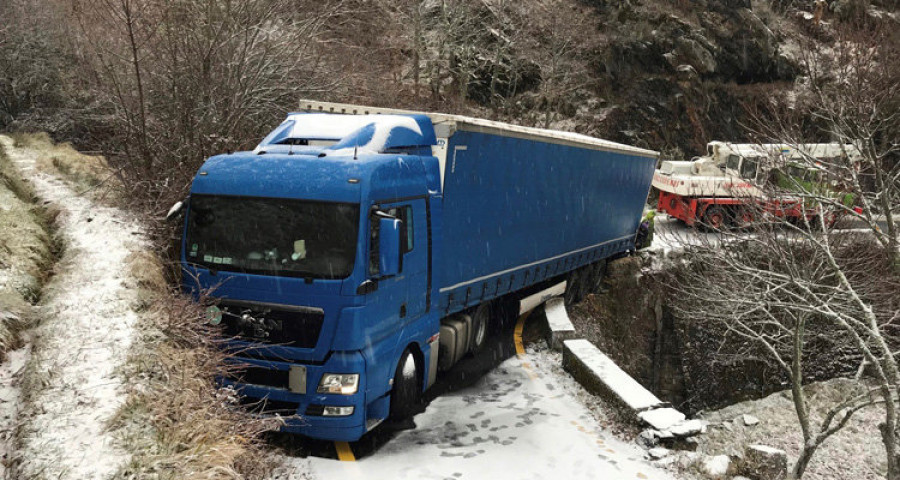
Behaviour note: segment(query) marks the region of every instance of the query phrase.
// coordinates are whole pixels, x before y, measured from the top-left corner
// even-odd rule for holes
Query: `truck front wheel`
[[[718,205],[714,205],[707,208],[704,213],[704,221],[705,227],[714,230],[722,229],[725,225],[728,217],[725,208]]]
[[[417,411],[421,397],[421,392],[418,367],[415,358],[410,350],[406,349],[401,356],[396,369],[394,379],[390,402],[390,417],[395,420],[401,420],[412,417]]]

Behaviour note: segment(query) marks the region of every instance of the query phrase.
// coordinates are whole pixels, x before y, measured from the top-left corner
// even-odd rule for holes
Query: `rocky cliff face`
[[[527,125],[569,130],[663,151],[668,158],[689,158],[703,153],[709,140],[749,141],[747,109],[796,90],[804,82],[803,53],[813,47],[827,52],[836,43],[835,31],[849,25],[900,27],[899,0],[830,0],[823,3],[810,0],[530,0],[337,0],[326,5],[314,0],[284,2],[285,14],[309,28],[309,43],[298,62],[304,72],[286,89],[280,80],[266,87],[290,93],[275,97],[264,88],[256,99],[234,107],[241,112],[265,104],[254,124],[276,122],[304,98],[475,115]],[[18,33],[29,39],[48,25],[55,25],[60,34],[39,36],[45,41],[25,56],[33,60],[21,65],[11,60],[23,58],[10,32],[0,32],[0,67],[21,67],[16,79],[61,77],[66,81],[40,81],[38,87],[16,87],[12,96],[0,77],[0,128],[48,129],[55,138],[73,141],[81,148],[95,149],[122,130],[112,91],[97,99],[96,91],[104,86],[91,85],[79,67],[78,44],[68,44],[67,27],[78,31],[63,7],[48,11],[48,18],[36,18],[25,5],[18,14],[30,27]],[[260,138],[254,129],[243,130],[213,142],[216,148],[251,149]],[[149,89],[145,105],[151,117],[169,111],[168,88]],[[27,107],[9,108],[7,99],[23,95],[30,100]],[[169,58],[156,44],[147,44],[147,58]],[[189,148],[180,151],[188,163],[203,161]],[[37,95],[47,85],[53,86],[53,97]],[[128,79],[132,69],[125,65],[119,74]],[[228,62],[210,68],[228,71]]]
[[[789,379],[782,369],[774,363],[765,351],[728,332],[724,324],[704,318],[684,318],[677,314],[680,298],[671,286],[679,281],[679,262],[690,260],[682,257],[677,262],[655,261],[651,253],[640,256],[623,258],[610,262],[602,292],[593,293],[569,312],[577,332],[592,342],[641,384],[682,411],[690,413],[719,408],[736,402],[758,398],[789,387]],[[834,331],[817,337],[808,343],[804,354],[805,380],[809,382],[854,375],[861,359],[853,350],[837,340]],[[811,327],[828,331],[826,326]]]
[[[402,82],[389,96],[380,91],[371,101],[486,116],[519,123],[571,130],[663,151],[671,157],[691,157],[702,153],[710,140],[748,141],[746,108],[765,102],[777,94],[791,91],[804,74],[800,59],[805,48],[828,48],[835,26],[854,18],[897,23],[896,0],[831,0],[817,15],[815,3],[786,0],[629,0],[570,0],[548,6],[536,1],[479,0],[459,3],[452,13],[468,20],[452,22],[425,21],[426,42],[403,42],[397,73]],[[421,13],[440,19],[445,3],[424,1]],[[409,87],[412,73],[430,88],[413,93]],[[486,34],[459,35],[452,29],[461,25]]]
[[[693,3],[706,5],[679,11],[671,9],[656,11],[646,4],[643,8],[606,8],[611,14],[606,27],[615,30],[608,47],[599,53],[594,63],[596,73],[608,87],[611,113],[608,120],[597,125],[598,133],[613,140],[641,144],[679,155],[693,156],[704,152],[706,142],[715,139],[746,140],[741,124],[744,119],[743,104],[755,102],[775,90],[788,89],[798,73],[797,63],[782,51],[783,39],[774,27],[774,18],[749,8],[748,2],[710,1]]]

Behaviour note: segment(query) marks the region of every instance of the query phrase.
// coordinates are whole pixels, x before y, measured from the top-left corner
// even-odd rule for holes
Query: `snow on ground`
[[[8,352],[6,361],[0,365],[0,478],[7,478],[6,466],[13,458],[15,434],[17,423],[21,393],[20,388],[21,374],[30,356],[30,346],[26,346],[16,350]]]
[[[786,450],[790,464],[797,459],[803,441],[790,390],[785,390],[761,399],[737,403],[716,411],[707,412],[701,415],[702,420],[710,423],[707,434],[697,437],[699,441],[698,453],[709,455],[736,455],[742,453],[745,445],[760,444]],[[866,408],[856,413],[843,429],[827,440],[814,455],[803,478],[811,480],[826,480],[841,479],[870,480],[883,479],[886,473],[886,461],[884,448],[881,442],[878,426],[884,419],[884,410],[881,406]],[[805,386],[815,425],[819,425],[824,412],[842,400],[865,391],[865,385],[851,379],[838,378]],[[749,414],[751,421],[744,417]]]
[[[674,253],[679,253],[688,248],[702,246],[717,246],[721,241],[721,234],[714,232],[705,232],[693,227],[689,227],[682,221],[663,213],[658,213],[654,220],[654,234],[651,246],[646,249],[648,251],[662,253],[664,257]]]
[[[34,332],[34,347],[25,373],[28,386],[23,393],[25,403],[20,410],[19,453],[19,475],[24,478],[80,479],[108,478],[129,458],[127,453],[116,445],[106,427],[124,399],[122,380],[116,373],[117,367],[123,364],[133,337],[137,315],[132,311],[137,291],[125,287],[127,274],[125,258],[143,245],[144,237],[137,223],[121,220],[127,216],[120,210],[96,205],[87,198],[78,196],[59,179],[39,171],[35,164],[38,151],[12,148],[12,139],[0,137],[14,163],[25,177],[32,182],[39,197],[62,210],[57,222],[66,247],[57,274],[45,288],[39,311],[41,322]]]
[[[299,459],[287,458],[272,478],[276,480],[293,480],[310,477],[323,480],[335,478],[400,479],[591,479],[669,479],[672,475],[648,465],[643,449],[615,438],[582,400],[591,395],[583,395],[580,400],[576,392],[586,393],[558,368],[543,365],[559,359],[533,353],[508,359],[471,386],[436,398],[423,413],[415,417],[416,428],[402,432],[373,454],[356,462],[347,462],[318,458]]]

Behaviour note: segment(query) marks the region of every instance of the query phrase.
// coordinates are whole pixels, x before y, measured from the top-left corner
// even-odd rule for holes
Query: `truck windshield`
[[[334,279],[345,278],[351,273],[355,258],[359,217],[359,205],[269,198],[191,195],[186,246],[186,261],[213,269],[268,275]]]
[[[744,178],[750,180],[754,180],[756,176],[758,165],[758,163],[755,159],[745,158],[740,168],[740,175]]]

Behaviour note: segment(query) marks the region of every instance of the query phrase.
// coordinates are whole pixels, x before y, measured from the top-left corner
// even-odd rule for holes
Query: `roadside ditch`
[[[31,329],[39,322],[43,288],[50,280],[63,248],[62,242],[56,234],[57,209],[39,200],[30,184],[25,182],[11,161],[7,151],[10,146],[8,142],[0,142],[0,477],[7,478],[7,473],[15,462],[15,447],[16,433],[19,426],[19,412],[24,368],[31,357],[32,337]]]

